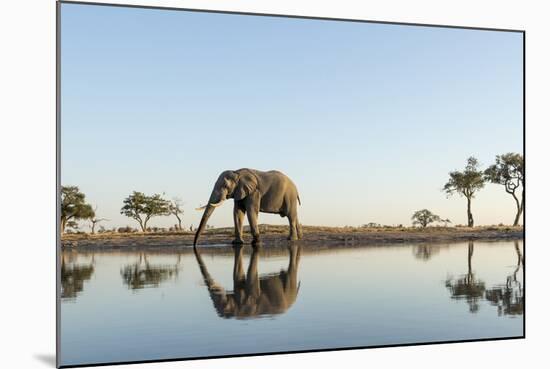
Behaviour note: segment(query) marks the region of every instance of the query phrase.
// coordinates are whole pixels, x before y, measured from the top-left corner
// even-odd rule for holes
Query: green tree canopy
[[[468,227],[474,227],[474,221],[471,209],[471,201],[474,197],[475,192],[476,192],[483,188],[485,183],[484,179],[483,172],[479,170],[479,161],[474,157],[469,157],[467,160],[467,164],[464,171],[454,171],[449,173],[449,181],[444,185],[443,189],[447,194],[449,196],[456,193],[467,198],[467,207]]]
[[[427,209],[423,209],[415,212],[411,218],[413,220],[412,224],[415,225],[419,225],[423,228],[427,227],[430,224],[434,222],[439,222],[441,219],[438,215],[434,214],[430,211]]]
[[[69,221],[73,221],[93,218],[95,215],[94,211],[91,205],[86,203],[85,199],[85,195],[81,192],[77,186],[61,186],[61,232],[64,233],[66,225]]]
[[[522,213],[523,213],[524,203],[524,161],[522,155],[515,153],[508,153],[496,156],[496,162],[484,171],[484,175],[486,180],[491,183],[503,185],[506,192],[512,195],[516,203],[516,214],[513,225],[517,226]],[[522,188],[521,201],[516,194],[516,190],[521,186]]]
[[[156,194],[148,196],[141,192],[135,191],[124,200],[120,213],[136,220],[139,224],[143,232],[147,232],[147,224],[150,219],[155,216],[163,216],[171,214],[169,208],[170,202],[162,198],[160,194]]]

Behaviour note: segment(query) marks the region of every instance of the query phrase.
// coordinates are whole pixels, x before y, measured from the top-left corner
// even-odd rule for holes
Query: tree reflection
[[[82,265],[77,263],[77,257],[71,254],[63,253],[61,257],[61,298],[63,299],[74,300],[83,290],[84,282],[90,279],[94,272],[94,258],[92,254],[92,260],[87,264]]]
[[[152,265],[149,261],[145,253],[140,253],[139,258],[135,263],[124,266],[121,270],[121,274],[123,281],[123,283],[133,290],[149,287],[158,287],[163,282],[177,275],[179,270],[179,264],[182,256],[179,253],[176,265]]]
[[[244,271],[242,259],[243,246],[234,246],[233,291],[227,291],[222,286],[218,285],[209,273],[199,251],[195,248],[195,255],[202,275],[217,313],[220,317],[241,319],[248,318],[254,318],[268,315],[281,314],[287,311],[295,302],[299,288],[297,280],[297,273],[300,255],[299,246],[293,245],[288,247],[289,255],[289,262],[287,270],[282,270],[278,273],[258,275],[258,265],[259,251],[254,247],[246,275]]]
[[[413,253],[415,258],[425,261],[427,261],[433,256],[440,252],[440,246],[438,245],[433,245],[425,244],[423,245],[415,245],[413,248]]]
[[[524,308],[524,304],[523,287],[520,281],[517,280],[517,275],[519,271],[523,266],[523,257],[519,247],[519,241],[514,241],[515,248],[517,256],[517,261],[515,269],[511,275],[507,276],[505,284],[496,286],[490,289],[485,292],[485,297],[492,305],[497,307],[499,316],[504,315],[519,315],[523,314]]]
[[[468,270],[467,274],[456,280],[448,279],[445,284],[451,293],[451,298],[465,300],[469,306],[469,311],[473,313],[477,312],[479,309],[479,300],[483,297],[485,290],[485,282],[476,279],[472,269],[472,258],[474,251],[474,244],[470,241],[468,244]]]

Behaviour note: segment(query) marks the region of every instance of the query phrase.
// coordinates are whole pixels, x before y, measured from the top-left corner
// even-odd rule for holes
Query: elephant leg
[[[252,252],[250,259],[249,266],[247,271],[246,282],[247,297],[253,301],[257,301],[261,294],[261,288],[260,279],[258,273],[258,260],[259,256],[258,249],[254,248]]]
[[[242,246],[238,246],[234,248],[234,267],[233,271],[234,291],[238,290],[240,284],[244,281],[245,281],[245,275],[242,260],[242,256],[243,250]]]
[[[259,213],[259,194],[256,194],[257,199],[253,198],[249,203],[246,210],[248,220],[253,238],[252,244],[259,243],[260,239],[260,235],[257,220]]]
[[[289,233],[288,240],[293,240],[291,241],[297,240],[299,239],[298,226],[298,221],[296,211],[291,211],[289,215],[288,216],[290,232]]]
[[[293,244],[291,243],[288,248],[289,254],[289,262],[287,270],[287,277],[285,281],[284,289],[288,292],[293,291],[296,296],[298,283],[297,278],[297,272],[299,261],[300,256],[299,255],[300,252],[299,245]]]
[[[235,239],[231,242],[234,244],[242,244],[243,242],[242,236],[243,224],[244,215],[245,211],[236,203],[234,205],[233,217],[234,217]]]

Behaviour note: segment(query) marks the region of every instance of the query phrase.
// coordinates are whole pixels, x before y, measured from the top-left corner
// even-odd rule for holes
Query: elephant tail
[[[297,199],[300,206],[301,206],[301,201],[299,196],[297,193]]]

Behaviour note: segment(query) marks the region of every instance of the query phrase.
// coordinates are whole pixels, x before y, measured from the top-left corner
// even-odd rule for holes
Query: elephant
[[[258,248],[253,248],[247,273],[245,275],[242,263],[243,246],[239,245],[234,246],[233,291],[228,292],[222,286],[218,285],[209,273],[197,247],[193,249],[204,281],[218,316],[227,319],[231,318],[240,319],[254,318],[258,317],[281,314],[287,311],[294,303],[297,297],[300,285],[297,280],[297,274],[300,255],[299,245],[292,244],[288,246],[289,254],[289,264],[286,271],[258,276],[258,261],[259,253]]]
[[[290,229],[288,240],[296,240],[302,237],[301,225],[298,220],[297,207],[301,203],[296,186],[289,177],[277,170],[265,171],[243,168],[238,170],[226,170],[220,174],[214,186],[207,204],[196,210],[204,210],[199,226],[196,230],[193,246],[196,246],[200,236],[206,226],[208,220],[215,208],[219,206],[228,198],[234,198],[234,208],[233,212],[235,235],[232,244],[242,244],[243,222],[245,213],[248,219],[253,238],[252,245],[259,244],[260,238],[257,220],[259,212],[278,214],[282,217],[288,217]]]

